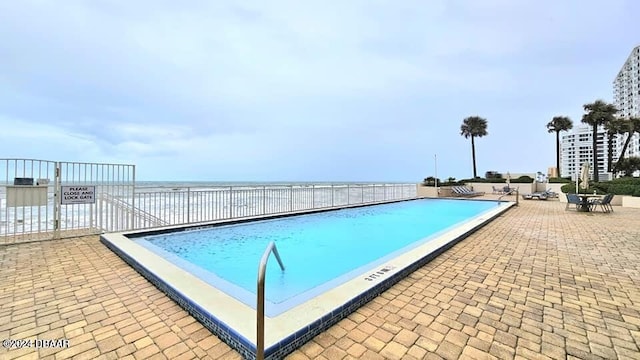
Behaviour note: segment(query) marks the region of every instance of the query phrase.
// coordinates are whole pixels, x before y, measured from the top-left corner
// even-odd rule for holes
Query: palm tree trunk
[[[474,141],[474,136],[471,136],[472,147],[472,151],[473,169],[473,176],[474,180],[477,176],[476,165],[475,144]]]
[[[624,159],[624,155],[631,140],[632,136],[635,133],[629,132],[622,149],[620,154],[621,154],[619,158],[614,167],[613,172],[616,173],[619,171],[619,167],[620,161]]]
[[[598,183],[599,179],[598,161],[597,146],[597,124],[594,124],[593,127],[592,136],[593,158],[593,181]]]
[[[560,179],[561,176],[560,167],[560,142],[559,131],[556,131],[556,161],[557,175]]]
[[[607,171],[611,173],[611,167],[613,164],[613,137],[614,133],[608,132],[607,133],[607,148],[608,152],[607,154],[608,158],[607,159]]]

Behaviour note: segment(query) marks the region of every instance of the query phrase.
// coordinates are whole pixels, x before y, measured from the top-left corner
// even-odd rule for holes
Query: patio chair
[[[497,186],[492,186],[492,193],[495,194],[503,194],[503,189],[499,188],[495,187]]]
[[[558,198],[559,195],[550,188],[551,189],[547,189],[544,193],[548,196],[546,197]]]
[[[607,194],[601,199],[595,199],[590,201],[589,204],[591,211],[595,210],[596,209],[599,204],[603,212],[613,212],[613,208],[611,204],[611,200],[613,199],[614,195],[615,194]]]
[[[581,203],[581,201],[579,197],[575,194],[571,194],[567,193],[566,195],[567,199],[567,204],[565,208],[565,210],[568,210],[570,206],[571,205],[575,205],[575,207],[576,211],[577,211]]]

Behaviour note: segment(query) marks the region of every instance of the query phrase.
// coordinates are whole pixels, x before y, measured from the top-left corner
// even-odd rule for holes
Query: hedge
[[[628,195],[640,197],[640,178],[635,178],[625,177],[606,182],[590,183],[590,187],[586,190],[581,188],[577,189],[579,193],[593,193],[595,190],[597,194],[604,194],[611,193],[617,195]],[[564,193],[576,193],[576,188],[575,183],[571,183],[562,186],[560,190]]]
[[[500,178],[488,178],[490,179],[482,178],[476,178],[474,179],[464,179],[459,181],[459,182],[466,183],[506,183],[506,179]],[[517,178],[512,178],[509,183],[533,183],[534,179],[530,177],[525,175]]]
[[[548,178],[548,182],[551,183],[571,183],[572,181],[570,177],[560,177],[562,178],[554,177],[550,177],[552,178]]]

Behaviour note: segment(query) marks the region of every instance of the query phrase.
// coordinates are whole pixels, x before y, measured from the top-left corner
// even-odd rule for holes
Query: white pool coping
[[[367,271],[346,282],[273,317],[265,317],[265,348],[269,348],[289,336],[306,327],[349,301],[373,288],[385,279],[397,273],[486,223],[515,204],[514,202],[500,202],[495,208],[484,212],[461,225],[445,231],[437,237],[377,266],[374,270]],[[256,341],[256,310],[170,262],[148,249],[127,238],[132,232],[125,233],[111,233],[102,235],[103,238],[139,263],[143,267],[161,279],[169,286],[205,310],[255,345]],[[162,229],[193,227],[182,225]],[[153,231],[150,229],[134,233]],[[265,218],[256,216],[256,220]]]

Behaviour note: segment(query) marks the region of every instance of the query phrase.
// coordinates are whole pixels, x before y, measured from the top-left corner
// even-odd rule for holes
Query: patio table
[[[577,210],[583,212],[590,212],[590,209],[589,198],[599,198],[603,197],[601,195],[585,194],[577,194],[577,195],[580,199],[581,200]]]

